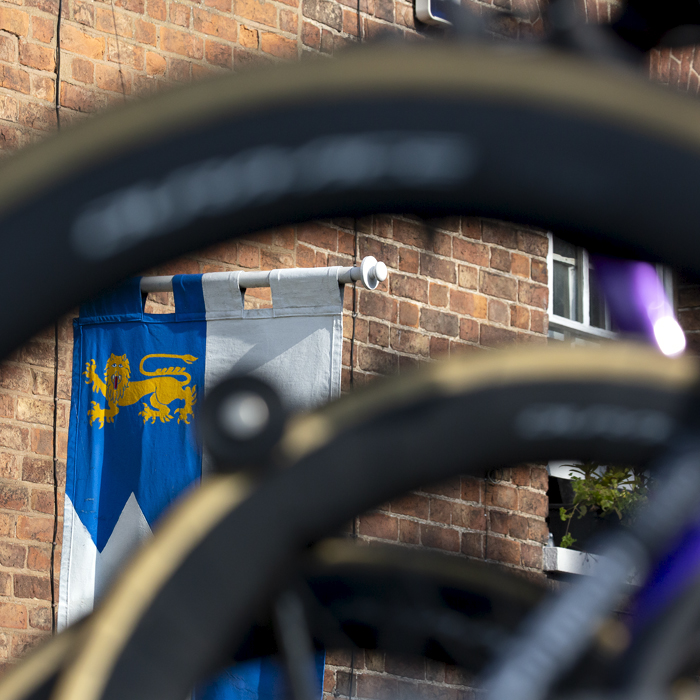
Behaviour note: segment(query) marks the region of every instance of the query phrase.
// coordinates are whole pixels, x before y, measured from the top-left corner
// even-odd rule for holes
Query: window
[[[586,250],[558,238],[550,234],[550,242],[548,260],[550,287],[549,316],[550,337],[559,341],[583,342],[587,339],[612,338],[616,337],[609,312],[597,286],[594,270]]]
[[[549,308],[549,337],[554,340],[577,344],[616,338],[617,333],[604,300],[597,285],[595,270],[586,250],[549,234],[548,268],[550,289]],[[656,269],[670,303],[674,304],[674,288],[671,271],[658,264]]]

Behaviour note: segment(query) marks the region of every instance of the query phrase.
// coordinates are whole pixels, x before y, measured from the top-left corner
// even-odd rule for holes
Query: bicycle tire
[[[279,444],[285,466],[254,491],[246,475],[214,476],[164,523],[157,537],[142,551],[85,628],[76,660],[60,679],[53,700],[114,700],[121,698],[160,700],[184,695],[225,646],[235,643],[266,595],[284,579],[284,570],[304,548],[354,515],[420,484],[507,463],[571,457],[604,461],[646,462],[661,451],[692,402],[698,374],[693,360],[668,360],[636,347],[612,346],[574,351],[552,348],[505,352],[433,366],[410,379],[377,383],[307,416],[296,418]],[[643,431],[631,429],[630,412],[654,412],[668,428],[662,437],[645,418]],[[547,406],[568,414],[568,421],[557,421]],[[627,430],[614,429],[623,415]],[[216,556],[223,546],[232,556]],[[599,428],[593,434],[587,414]],[[470,439],[468,455],[463,448],[465,439]],[[532,409],[542,418],[537,424]]]
[[[317,647],[329,649],[373,649],[418,656],[460,665],[471,671],[480,671],[499,643],[543,597],[545,590],[542,585],[477,561],[457,559],[444,554],[388,546],[362,547],[347,540],[327,540],[320,543],[303,556],[293,577],[296,589],[301,590],[309,630]],[[41,648],[12,670],[0,683],[0,696],[5,700],[48,700],[59,674],[74,653],[78,629],[89,617],[45,643]],[[240,647],[231,649],[231,664],[279,653],[271,612],[266,611],[248,633]],[[466,629],[470,634],[462,638],[457,635]],[[418,616],[418,625],[408,622]]]
[[[360,546],[348,540],[324,540],[303,555],[291,578],[300,584],[292,586],[304,604],[310,633],[319,649],[373,649],[431,659],[461,666],[469,671],[479,671],[507,636],[545,596],[544,582],[536,583],[514,573],[493,568],[483,562],[460,559],[449,555],[388,545]],[[266,613],[232,657],[237,661],[279,653],[270,613]]]
[[[284,224],[332,216],[358,216],[380,212],[412,212],[421,215],[474,214],[522,222],[558,232],[597,251],[658,260],[693,273],[700,273],[700,205],[693,185],[700,177],[700,106],[693,99],[653,85],[633,73],[546,48],[428,43],[418,46],[362,48],[332,62],[288,66],[197,84],[110,112],[16,154],[0,167],[0,225],[4,254],[0,264],[0,295],[9,301],[1,312],[0,357],[81,301],[132,273],[216,241]],[[32,259],[31,284],[19,260]]]

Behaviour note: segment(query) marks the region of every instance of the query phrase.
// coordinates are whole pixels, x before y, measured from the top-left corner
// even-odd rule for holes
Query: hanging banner
[[[74,324],[73,378],[58,619],[60,629],[87,615],[123,562],[143,539],[149,536],[160,515],[184,491],[195,485],[202,476],[202,453],[195,436],[194,417],[203,394],[229,372],[252,374],[272,384],[290,410],[313,408],[339,395],[342,342],[342,288],[338,282],[338,268],[316,268],[300,270],[277,270],[270,273],[273,309],[245,310],[237,272],[176,276],[173,280],[175,314],[144,314],[139,279],[134,279],[109,294],[83,306]]]

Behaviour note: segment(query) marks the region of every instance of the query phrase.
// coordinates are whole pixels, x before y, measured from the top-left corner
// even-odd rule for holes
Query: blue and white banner
[[[145,314],[138,278],[82,307],[74,325],[73,383],[69,436],[63,550],[61,565],[58,622],[62,629],[87,614],[130,553],[151,532],[160,515],[185,490],[195,485],[202,476],[202,454],[195,437],[194,421],[201,396],[228,372],[249,373],[271,382],[291,409],[308,409],[339,396],[342,341],[342,288],[338,283],[338,268],[316,268],[301,270],[277,270],[270,273],[273,309],[245,310],[237,272],[176,276],[173,280],[175,314]]]

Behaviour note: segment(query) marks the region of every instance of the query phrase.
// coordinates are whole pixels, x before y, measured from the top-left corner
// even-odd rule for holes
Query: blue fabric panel
[[[157,316],[146,317],[146,322],[107,323],[82,325],[79,318],[75,331],[72,411],[70,428],[67,491],[78,515],[102,552],[132,491],[151,527],[166,506],[201,476],[201,455],[196,439],[192,416],[181,413],[189,401],[194,411],[204,388],[206,322],[173,323],[172,316],[164,316],[163,321]],[[129,365],[130,374],[119,377]],[[110,389],[116,389],[109,401]]]
[[[207,683],[201,684],[193,695],[193,700],[291,700],[292,696],[288,683],[285,669],[279,657],[265,657],[260,659],[256,659],[229,667]],[[325,659],[325,652],[320,652],[315,655],[315,669],[317,684],[316,698],[320,699],[322,695]]]
[[[82,323],[94,323],[116,321],[140,321],[143,315],[143,300],[140,288],[140,277],[135,277],[127,280],[115,288],[81,305],[80,310],[80,318]]]
[[[206,309],[204,299],[201,274],[192,275],[177,275],[173,277],[173,290],[176,312],[176,316],[178,320],[203,320],[206,316]]]

